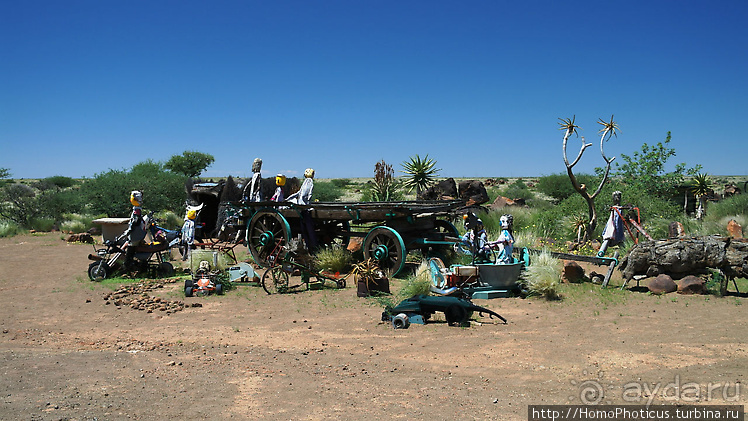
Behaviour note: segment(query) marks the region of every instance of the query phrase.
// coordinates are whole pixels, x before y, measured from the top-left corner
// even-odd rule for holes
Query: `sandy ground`
[[[528,405],[581,403],[680,404],[745,404],[748,392],[742,385],[748,371],[745,322],[747,305],[745,297],[657,296],[615,289],[602,290],[593,284],[565,286],[563,301],[511,298],[475,301],[507,317],[508,324],[476,316],[470,327],[451,327],[440,321],[399,331],[379,321],[382,309],[374,300],[358,298],[353,287],[268,296],[258,286],[242,285],[223,296],[183,298],[181,282],[171,283],[151,295],[203,305],[172,313],[140,311],[109,303],[102,298],[115,286],[91,283],[86,274],[90,245],[64,243],[59,233],[0,238],[0,420],[233,419],[304,420],[422,419],[437,420],[468,419],[527,420]]]

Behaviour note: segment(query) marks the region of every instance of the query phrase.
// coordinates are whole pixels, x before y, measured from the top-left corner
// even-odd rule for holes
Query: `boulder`
[[[484,184],[478,180],[468,180],[460,183],[458,187],[459,198],[466,201],[466,206],[480,205],[487,202],[489,198]]]
[[[431,187],[421,192],[417,195],[417,199],[422,200],[452,200],[457,198],[458,194],[456,182],[452,177],[439,182]]]
[[[573,283],[577,283],[585,281],[585,271],[577,262],[573,261],[565,260],[564,265],[562,279],[566,282]]]
[[[665,274],[661,274],[654,278],[649,278],[646,283],[648,290],[654,294],[663,294],[667,293],[674,292],[678,289],[677,285],[670,276]]]
[[[731,237],[738,239],[742,239],[743,237],[743,231],[742,227],[738,222],[733,219],[732,219],[728,222],[727,226],[727,230]]]
[[[690,275],[683,278],[677,282],[677,292],[680,294],[705,294],[705,280],[696,276]]]
[[[90,233],[84,232],[86,233],[73,234],[69,235],[68,239],[67,237],[67,242],[76,242],[87,243],[94,244],[94,240]]]
[[[737,194],[741,194],[741,190],[739,187],[732,183],[725,185],[725,189],[724,190],[723,195],[725,198],[730,197]]]
[[[494,209],[494,210],[503,208],[509,206],[514,206],[515,202],[511,199],[502,196],[498,196],[494,201],[489,207],[490,209]]]

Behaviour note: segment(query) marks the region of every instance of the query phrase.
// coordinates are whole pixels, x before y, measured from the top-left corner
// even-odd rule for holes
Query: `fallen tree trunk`
[[[623,258],[620,267],[625,281],[631,280],[635,275],[645,275],[649,277],[655,277],[660,274],[668,274],[676,280],[688,275],[703,273],[709,269],[717,269],[723,271],[728,278],[748,277],[748,240],[716,236],[652,241],[642,242],[632,248],[628,255]]]

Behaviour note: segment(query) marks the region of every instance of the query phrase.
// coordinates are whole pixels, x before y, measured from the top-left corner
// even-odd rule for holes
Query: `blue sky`
[[[127,169],[144,160],[163,161],[186,150],[206,151],[217,159],[204,176],[248,176],[255,156],[264,159],[263,174],[301,175],[306,167],[314,167],[319,178],[371,177],[376,162],[383,159],[399,172],[401,163],[417,153],[436,159],[441,176],[464,177],[534,176],[564,172],[558,119],[575,116],[587,141],[598,142],[596,120],[614,115],[622,132],[605,146],[607,156],[633,155],[643,144],[663,141],[670,130],[677,155],[671,163],[701,164],[710,175],[748,175],[744,114],[748,109],[748,1],[723,1],[331,1],[28,1],[3,1],[0,12],[0,165],[18,179],[53,176],[90,177],[110,169]],[[587,150],[576,172],[589,172],[604,163],[596,147]],[[579,139],[569,142],[570,160],[578,153]]]

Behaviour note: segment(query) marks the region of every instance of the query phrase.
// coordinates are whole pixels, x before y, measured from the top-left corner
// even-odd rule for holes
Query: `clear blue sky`
[[[587,140],[597,144],[598,119],[614,115],[622,133],[606,145],[607,156],[633,155],[643,144],[663,141],[670,130],[677,155],[671,163],[701,164],[708,173],[718,175],[748,175],[745,118],[748,105],[748,3],[744,0],[698,1],[358,1],[354,0],[246,1],[50,1],[4,1],[0,7],[0,167],[10,168],[13,178],[32,178],[52,176],[89,177],[109,169],[127,169],[146,159],[163,161],[188,149],[209,153],[217,159],[204,176],[248,176],[253,158],[263,157],[265,177],[279,172],[298,177],[306,167],[314,167],[319,178],[371,177],[376,162],[384,158],[400,175],[401,163],[417,153],[435,158],[443,176],[462,177],[538,176],[564,171],[558,118],[575,116]],[[603,163],[597,147],[588,149],[577,172],[589,172]],[[570,159],[577,155],[579,139],[569,144]]]

